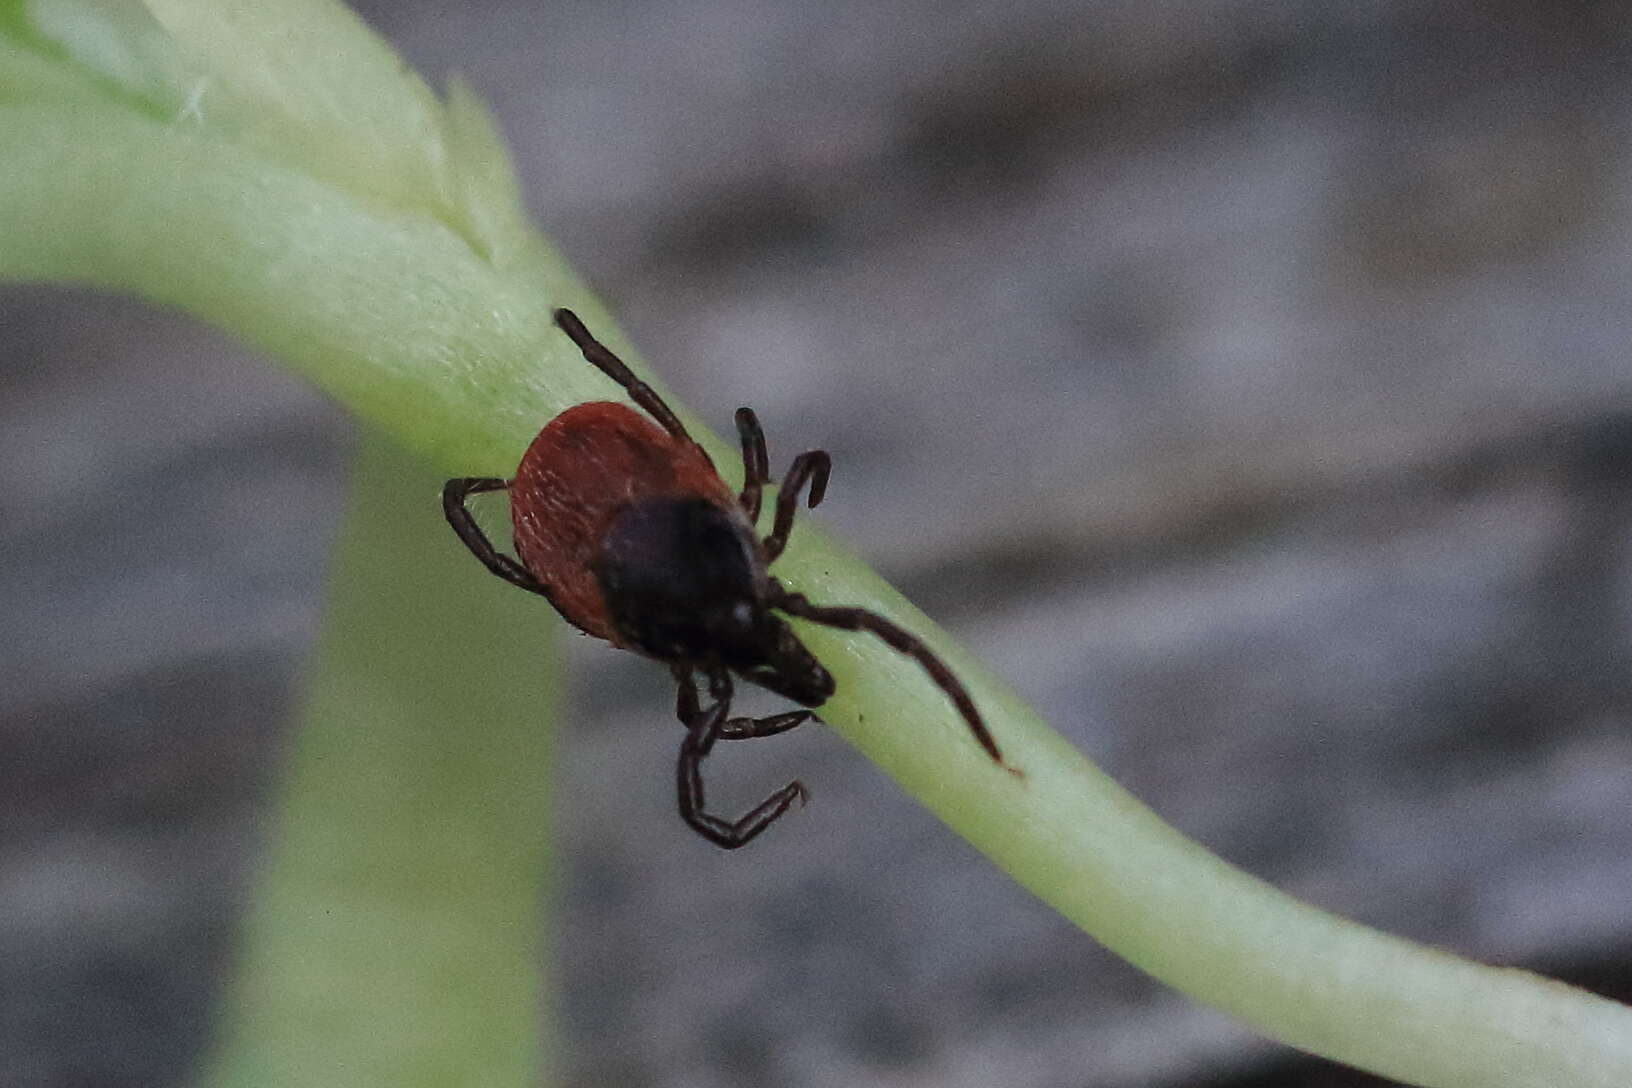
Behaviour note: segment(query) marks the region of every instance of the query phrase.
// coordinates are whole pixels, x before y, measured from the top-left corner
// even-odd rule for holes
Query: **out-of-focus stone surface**
[[[675,391],[724,431],[738,403],[760,409],[778,470],[798,448],[826,446],[837,465],[823,519],[971,644],[1080,746],[1181,829],[1289,891],[1363,921],[1492,960],[1566,972],[1624,994],[1632,942],[1632,512],[1632,237],[1629,27],[1616,5],[1122,3],[442,5],[425,0],[363,9],[422,71],[461,70],[497,107],[540,220],[616,308]],[[0,294],[0,1084],[179,1085],[203,1035],[298,667],[320,614],[323,557],[344,489],[345,423],[316,396],[209,331],[120,300],[30,289]],[[797,772],[815,800],[746,854],[714,852],[673,819],[668,685],[659,669],[583,643],[559,777],[568,870],[559,946],[565,1063],[573,1085],[1336,1085],[1363,1081],[1295,1058],[1123,966],[996,873],[830,735],[814,729],[724,754],[710,778],[722,804],[745,803]]]

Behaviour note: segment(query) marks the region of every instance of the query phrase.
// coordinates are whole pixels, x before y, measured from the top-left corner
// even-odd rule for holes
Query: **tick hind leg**
[[[618,356],[594,338],[580,319],[570,310],[563,308],[554,311],[555,322],[580,350],[587,361],[596,367],[625,389],[632,400],[649,414],[673,437],[695,445],[683,425],[655,390],[638,378]]]
[[[722,672],[709,676],[712,705],[705,709],[700,707],[689,669],[674,671],[681,690],[676,712],[687,729],[677,762],[677,784],[681,818],[700,835],[724,849],[735,849],[748,843],[787,811],[795,801],[804,802],[808,796],[802,784],[796,780],[775,792],[734,823],[707,812],[700,766],[718,739],[740,739],[771,735],[791,729],[811,716],[808,711],[795,712],[762,719],[739,718],[727,720],[732,692],[730,677]],[[727,727],[737,727],[728,734]]]
[[[495,549],[465,505],[468,497],[473,494],[507,490],[509,481],[493,478],[458,478],[447,481],[443,493],[443,508],[446,519],[461,541],[494,574],[519,587],[547,597],[546,587],[534,575],[519,563]]]

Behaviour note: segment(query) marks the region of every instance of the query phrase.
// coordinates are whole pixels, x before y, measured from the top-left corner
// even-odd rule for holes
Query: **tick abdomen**
[[[572,407],[552,420],[538,433],[519,463],[510,491],[515,550],[525,567],[548,585],[552,602],[568,621],[590,634],[621,645],[602,588],[592,571],[601,554],[601,542],[618,513],[642,501],[691,495],[729,506],[736,500],[698,446],[679,442],[623,403],[592,402]]]

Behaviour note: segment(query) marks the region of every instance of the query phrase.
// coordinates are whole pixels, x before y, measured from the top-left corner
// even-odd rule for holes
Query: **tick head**
[[[784,620],[765,611],[758,647],[763,656],[761,662],[754,666],[737,669],[745,678],[771,691],[809,707],[821,706],[833,693],[836,687],[832,676],[800,641]]]

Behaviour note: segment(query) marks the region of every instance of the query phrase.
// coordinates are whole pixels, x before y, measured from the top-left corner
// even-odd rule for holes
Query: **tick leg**
[[[669,407],[655,391],[635,375],[622,360],[590,334],[580,319],[570,310],[562,308],[554,311],[555,322],[578,347],[588,362],[595,366],[623,388],[634,402],[646,411],[674,438],[695,445],[685,428]]]
[[[736,412],[735,419],[741,442],[744,467],[744,484],[739,500],[751,523],[756,523],[760,513],[762,486],[769,481],[768,455],[764,436],[756,416],[751,408],[741,407]]]
[[[773,583],[770,605],[794,616],[839,629],[869,631],[894,649],[915,659],[953,702],[976,740],[995,762],[1003,763],[999,748],[966,690],[951,670],[920,639],[881,616],[861,608],[817,606],[800,594],[789,592]]]
[[[705,811],[705,796],[699,766],[718,735],[717,722],[714,730],[694,730],[683,740],[677,765],[679,804],[682,819],[697,833],[723,849],[735,849],[745,845],[786,812],[795,801],[804,802],[808,795],[800,782],[794,781],[776,792],[735,822],[729,822]]]
[[[816,717],[810,710],[800,710],[760,718],[742,717],[728,719],[721,723],[719,735],[721,739],[730,740],[751,739],[773,736],[790,730]]]
[[[734,823],[706,812],[701,764],[721,736],[730,702],[731,684],[728,676],[722,672],[710,675],[710,691],[716,702],[706,710],[699,710],[688,725],[687,735],[681,745],[677,765],[677,780],[679,807],[682,818],[695,832],[722,848],[733,849],[744,846],[783,814],[796,801],[804,802],[808,795],[800,782],[794,781],[771,795]],[[688,670],[682,693],[691,686]],[[690,705],[697,705],[694,688]],[[684,708],[686,701],[683,693],[681,703]]]
[[[772,736],[788,731],[808,721],[817,719],[813,711],[799,710],[759,718],[745,717],[730,718],[719,722],[718,739],[725,740],[753,739]],[[676,717],[690,730],[703,714],[712,713],[716,708],[710,707],[708,712],[702,710],[694,687],[691,669],[675,668],[673,672],[678,685]]]
[[[767,564],[773,561],[783,552],[792,527],[801,492],[809,482],[808,507],[815,508],[824,496],[831,469],[831,459],[825,451],[815,450],[802,453],[796,457],[783,481],[778,495],[773,532],[762,542]]]
[[[464,544],[492,573],[521,588],[548,597],[546,588],[533,574],[514,560],[495,549],[464,504],[469,495],[508,489],[509,481],[493,478],[457,478],[447,481],[443,493],[443,508],[446,519]]]

